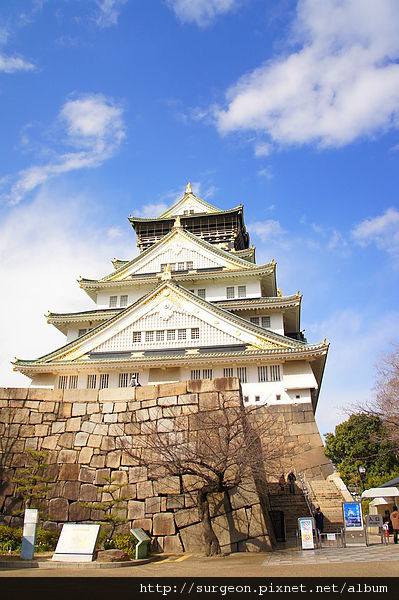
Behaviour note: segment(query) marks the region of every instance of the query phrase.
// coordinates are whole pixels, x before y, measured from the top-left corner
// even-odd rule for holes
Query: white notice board
[[[92,562],[93,556],[100,528],[99,524],[64,524],[52,560],[56,561],[75,562]]]

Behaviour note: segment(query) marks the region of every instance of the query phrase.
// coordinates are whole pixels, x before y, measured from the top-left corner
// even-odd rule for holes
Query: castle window
[[[224,368],[223,371],[223,376],[226,377],[233,377],[233,368]]]
[[[140,343],[141,341],[141,332],[133,332],[133,343]]]
[[[262,327],[265,328],[270,328],[271,323],[270,316],[263,316],[262,319]]]
[[[157,330],[156,333],[156,341],[164,341],[164,330]]]
[[[78,337],[80,337],[84,335],[88,330],[86,329],[79,329],[78,332]]]
[[[246,367],[237,367],[237,376],[239,379],[241,383],[247,383],[247,371]]]
[[[251,317],[250,320],[251,323],[255,325],[259,326],[259,317]]]
[[[280,366],[278,365],[271,365],[269,369],[270,373],[270,381],[279,381],[281,380],[280,373]]]
[[[66,375],[60,375],[58,379],[58,389],[66,389],[67,387],[68,376]]]
[[[167,330],[167,340],[171,341],[176,339],[176,331],[174,330]]]
[[[191,339],[199,339],[199,328],[191,328]]]
[[[201,374],[200,370],[191,370],[191,379],[194,380],[199,380],[201,378]]]
[[[128,303],[128,295],[121,295],[120,298],[120,307],[126,307]]]
[[[128,387],[130,380],[130,374],[128,373],[120,373],[119,376],[119,386],[120,388],[124,388]]]
[[[146,331],[145,334],[145,341],[148,342],[153,342],[154,338],[154,331]]]
[[[109,387],[109,374],[100,374],[99,385],[99,390],[104,389]]]
[[[202,299],[205,299],[206,292],[205,288],[201,289],[198,289],[197,292],[198,297]]]
[[[185,340],[186,338],[186,329],[178,329],[178,339],[181,340]]]
[[[95,374],[91,374],[87,376],[87,388],[90,389],[96,389],[96,384],[97,378]]]
[[[260,400],[260,396],[255,396],[255,402],[259,402]]]
[[[244,396],[243,400],[244,398],[244,403],[248,403],[249,401],[249,397],[248,396]]]
[[[203,369],[202,375],[203,379],[212,379],[212,369]]]
[[[177,270],[179,271],[183,271],[185,269],[185,265],[184,262],[179,262],[178,265]]]
[[[233,299],[235,296],[235,292],[234,287],[227,287],[226,290],[226,295],[227,299]]]
[[[276,396],[276,400],[279,401],[281,400],[281,395],[279,394],[277,395]]]
[[[246,286],[244,285],[240,286],[238,286],[238,297],[241,298],[245,298],[246,296]]]
[[[69,389],[77,389],[78,377],[77,375],[73,375],[69,377],[69,386],[68,384]]]
[[[258,381],[261,382],[265,382],[269,381],[268,376],[267,366],[259,366],[258,369]]]
[[[187,270],[193,270],[193,261],[187,261],[186,266]]]
[[[110,308],[114,308],[117,307],[117,296],[110,296],[109,301],[109,306]]]
[[[169,263],[170,268],[171,272],[175,272],[176,270],[176,263]]]
[[[166,263],[162,263],[161,266],[161,271],[164,271],[167,265]]]

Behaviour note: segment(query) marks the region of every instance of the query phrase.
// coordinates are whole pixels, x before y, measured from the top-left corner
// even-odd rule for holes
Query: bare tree
[[[393,352],[383,357],[377,370],[377,379],[375,387],[375,395],[374,399],[368,402],[357,402],[349,412],[362,413],[379,417],[384,425],[389,440],[395,444],[397,453],[399,453],[399,344],[395,346]]]
[[[209,495],[213,493],[226,493],[237,486],[255,485],[259,495],[265,521],[271,543],[275,543],[274,534],[268,511],[267,479],[279,472],[283,446],[281,437],[272,432],[276,421],[275,417],[257,408],[245,409],[238,396],[225,397],[220,393],[218,406],[214,406],[209,410],[199,409],[197,413],[178,416],[169,420],[165,427],[164,419],[150,421],[142,424],[141,435],[133,437],[133,447],[125,445],[125,449],[138,465],[146,467],[155,476],[179,475],[184,485],[184,490],[195,496],[200,518],[203,527],[206,555],[220,554],[220,544],[212,526],[209,504]]]

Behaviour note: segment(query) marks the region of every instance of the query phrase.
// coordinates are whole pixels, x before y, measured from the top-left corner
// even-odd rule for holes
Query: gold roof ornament
[[[296,294],[296,297],[299,298],[300,296],[300,291],[298,290]]]
[[[282,297],[282,295],[283,295],[281,290],[278,288],[277,289],[277,295],[278,297]]]
[[[168,263],[164,268],[164,269],[161,276],[161,280],[164,281],[171,280],[171,271],[170,266]]]
[[[175,218],[175,219],[173,227],[176,228],[181,228],[181,220],[179,215],[178,214]]]
[[[327,338],[324,338],[323,343],[323,344],[327,344]]]
[[[271,265],[274,265],[275,263],[275,261],[273,257],[271,260]]]
[[[186,187],[186,191],[185,193],[187,194],[192,193],[191,182],[189,181]]]

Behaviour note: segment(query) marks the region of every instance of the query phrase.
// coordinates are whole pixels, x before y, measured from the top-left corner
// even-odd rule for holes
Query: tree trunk
[[[208,497],[208,492],[204,490],[200,490],[197,497],[199,516],[202,523],[205,545],[205,551],[207,556],[212,556],[221,553],[220,544],[213,530],[210,517]]]

